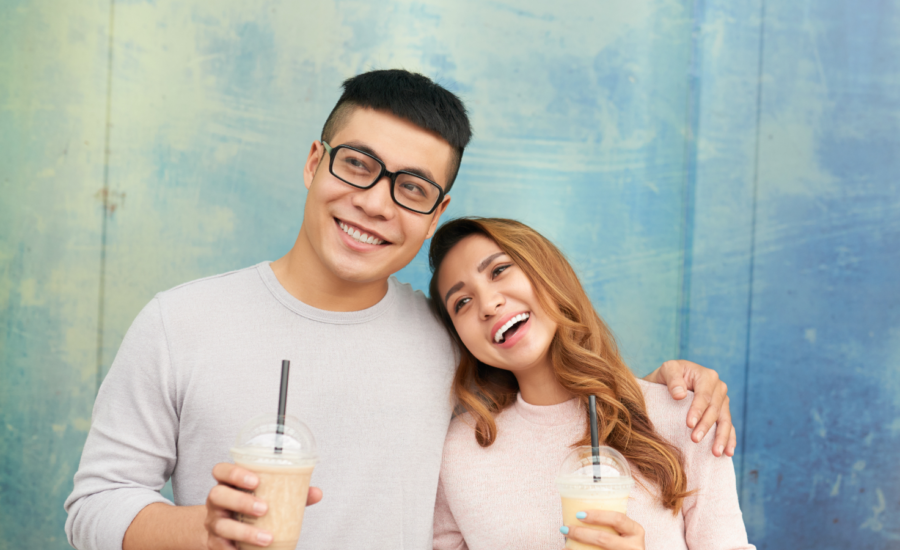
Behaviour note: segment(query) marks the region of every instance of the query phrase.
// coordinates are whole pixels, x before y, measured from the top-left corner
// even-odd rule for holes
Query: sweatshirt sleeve
[[[110,370],[100,388],[93,409],[91,426],[74,481],[74,488],[64,504],[68,515],[65,528],[69,543],[77,549],[121,550],[124,534],[137,514],[149,504],[158,502],[172,504],[159,493],[175,468],[178,425],[176,389],[159,299],[155,298],[141,311],[126,334]]]
[[[467,550],[467,546],[450,509],[449,503],[447,500],[442,480],[439,480],[434,517],[434,531],[433,546],[434,550]]]
[[[690,430],[682,428],[684,435],[680,445],[684,457],[689,489],[696,489],[695,495],[685,498],[683,510],[685,529],[685,540],[690,550],[755,550],[755,546],[748,543],[748,539],[739,504],[736,485],[736,480],[732,458],[725,455],[716,458],[712,453],[715,433],[712,429],[700,443],[693,443],[690,438]]]

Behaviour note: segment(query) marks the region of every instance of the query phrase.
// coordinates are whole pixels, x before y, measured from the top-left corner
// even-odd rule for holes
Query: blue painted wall
[[[736,464],[749,536],[760,548],[896,548],[900,539],[900,482],[895,457],[900,443],[900,164],[895,153],[900,145],[900,1],[653,0],[593,2],[481,1],[291,2],[86,0],[78,3],[0,0],[0,509],[18,511],[0,515],[0,548],[65,548],[62,502],[69,491],[89,422],[93,395],[133,317],[155,292],[187,280],[279,257],[290,247],[302,220],[302,163],[346,77],[371,68],[402,67],[426,73],[464,97],[475,127],[448,213],[509,216],[531,223],[566,250],[598,308],[617,333],[630,363],[640,375],[680,355],[716,368],[728,383],[740,442]],[[422,253],[400,276],[423,289],[429,273]]]

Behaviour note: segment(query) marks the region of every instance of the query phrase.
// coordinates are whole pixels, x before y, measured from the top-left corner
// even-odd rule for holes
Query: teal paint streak
[[[0,454],[0,505],[7,513],[0,514],[0,548],[65,548],[63,500],[71,488],[89,422],[94,393],[97,311],[100,210],[96,195],[102,184],[102,164],[106,26],[109,2],[86,2],[76,6],[44,6],[34,3],[4,4],[4,17],[0,19],[0,206]]]
[[[112,92],[112,80],[115,9],[115,2],[111,1],[109,5],[108,41],[107,50],[106,101],[106,110],[104,140],[103,175],[103,186],[101,191],[102,203],[102,218],[98,296],[96,367],[96,388],[98,392],[107,371],[103,366],[105,297],[106,285],[106,262],[108,223],[111,211],[109,180],[111,114]]]

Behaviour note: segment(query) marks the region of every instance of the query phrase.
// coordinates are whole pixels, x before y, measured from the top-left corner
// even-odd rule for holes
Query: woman
[[[683,420],[691,400],[671,401],[666,388],[636,379],[619,355],[613,335],[594,310],[570,264],[553,244],[522,223],[501,219],[459,219],[447,223],[434,234],[430,251],[432,305],[460,347],[461,358],[454,382],[454,393],[465,413],[453,420],[445,445],[435,513],[434,549],[561,549],[564,537],[609,549],[750,549],[738,504],[732,460],[726,456],[715,458],[710,451],[711,436],[701,445],[692,444]],[[626,456],[636,481],[626,514],[584,510],[582,523],[614,527],[615,535],[575,525],[562,526],[560,500],[554,482],[560,464],[574,445],[589,445],[588,395],[597,395],[601,442]]]

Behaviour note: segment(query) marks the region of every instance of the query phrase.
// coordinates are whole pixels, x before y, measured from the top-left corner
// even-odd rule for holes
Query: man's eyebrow
[[[436,181],[429,169],[425,168],[411,166],[409,167],[401,167],[398,171],[406,171],[423,177],[431,181]],[[364,152],[380,160],[384,163],[383,159],[372,149],[366,145],[362,143],[354,141],[350,141],[343,144],[354,148]]]
[[[449,289],[445,296],[445,305],[451,295],[464,287],[464,283],[462,282],[458,282]]]
[[[486,258],[478,265],[477,270],[480,274],[494,259],[506,253],[501,251],[491,255]]]

